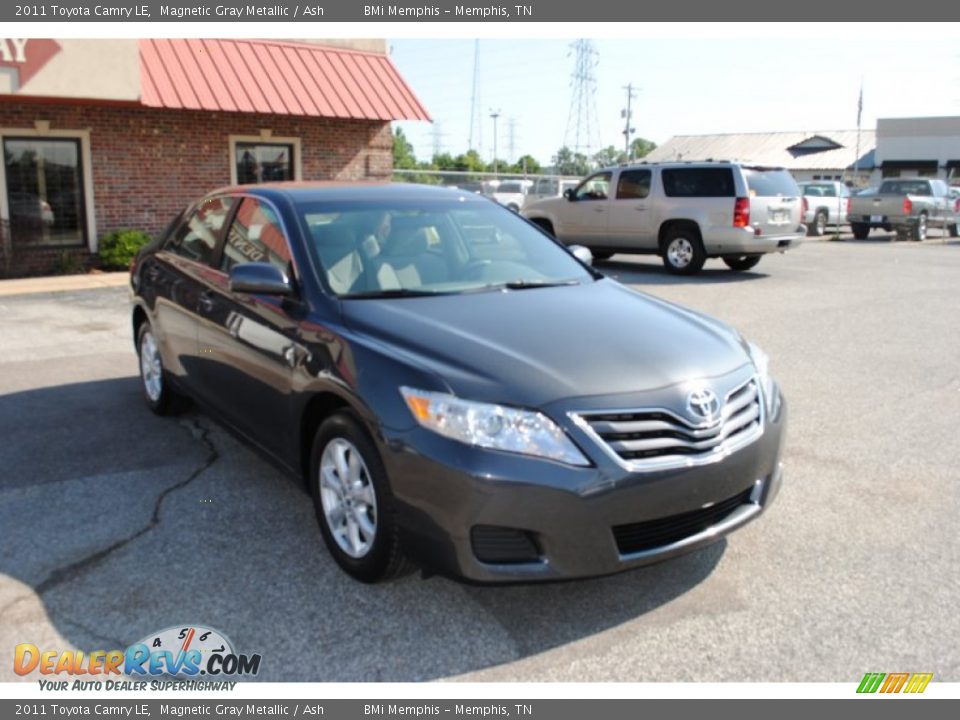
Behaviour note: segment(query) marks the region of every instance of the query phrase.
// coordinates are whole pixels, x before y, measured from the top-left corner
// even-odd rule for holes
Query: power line
[[[571,148],[575,152],[582,152],[588,155],[594,146],[594,138],[597,128],[595,98],[596,92],[596,80],[594,71],[598,63],[598,54],[590,40],[581,39],[571,44],[571,50],[576,53],[575,68],[571,76],[572,95],[564,141],[564,145]]]

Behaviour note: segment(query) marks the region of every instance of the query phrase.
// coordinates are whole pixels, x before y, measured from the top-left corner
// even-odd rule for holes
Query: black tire
[[[555,237],[554,230],[552,224],[547,220],[537,218],[530,221],[550,236]]]
[[[817,211],[811,224],[808,229],[808,236],[819,237],[825,234],[827,227],[827,215],[824,210]]]
[[[926,241],[928,229],[927,218],[927,213],[921,213],[916,224],[912,226],[910,234],[911,241]]]
[[[722,258],[724,262],[731,270],[738,271],[744,271],[749,270],[756,266],[761,259],[762,255],[743,255],[741,256],[725,256]]]
[[[604,261],[609,259],[616,253],[607,251],[592,251],[592,254],[595,260]]]
[[[851,223],[851,231],[855,239],[860,240],[864,240],[868,237],[870,229],[869,225],[858,223]]]
[[[144,321],[140,326],[137,333],[137,350],[140,372],[141,388],[145,402],[152,412],[160,416],[178,414],[187,404],[186,399],[172,388],[166,371],[163,367],[158,345],[149,321]],[[145,363],[145,352],[148,359]],[[151,356],[154,360],[150,361]]]
[[[320,426],[315,435],[311,451],[309,484],[321,533],[329,551],[339,566],[350,575],[361,582],[374,583],[400,576],[413,568],[406,560],[401,547],[394,500],[384,466],[375,446],[365,429],[350,411],[341,411],[327,418]],[[362,516],[373,523],[374,531],[368,541],[369,547],[358,556],[349,554],[334,535],[335,530],[328,519],[321,490],[321,466],[325,450],[330,446],[332,454],[336,455],[336,448],[343,448],[343,442],[350,446],[346,453],[356,452],[359,457],[358,477],[365,492],[368,487],[372,490],[373,503],[358,511],[359,501],[351,500],[350,509],[344,511],[344,526],[335,529],[340,533],[348,523],[347,515],[354,512],[354,517]],[[342,493],[339,498],[345,501]]]
[[[515,213],[519,213],[519,209],[520,210],[519,206],[514,203],[510,203],[507,207],[509,210]]]
[[[687,226],[680,226],[669,229],[661,245],[661,255],[665,268],[671,273],[681,275],[691,275],[699,272],[702,268],[706,259],[706,254],[698,232]]]

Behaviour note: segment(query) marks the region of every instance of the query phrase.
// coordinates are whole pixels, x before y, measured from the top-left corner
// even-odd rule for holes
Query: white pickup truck
[[[803,222],[807,225],[809,235],[818,237],[824,235],[828,227],[838,227],[847,224],[851,193],[849,189],[844,183],[837,181],[812,181],[799,184],[803,196],[804,214]]]
[[[950,188],[942,180],[923,178],[899,178],[884,180],[876,193],[858,195],[852,199],[849,215],[852,233],[856,239],[865,239],[872,228],[894,229],[900,239],[925,240],[929,226],[934,226],[946,229],[952,237],[958,237],[958,221],[960,217],[956,199],[951,197]]]

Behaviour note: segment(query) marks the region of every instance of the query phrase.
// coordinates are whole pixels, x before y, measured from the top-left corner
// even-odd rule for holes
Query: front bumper
[[[800,224],[790,232],[757,235],[755,228],[722,228],[703,233],[704,247],[708,256],[717,256],[743,254],[763,254],[783,251],[796,246],[803,241],[807,231],[807,226]]]
[[[588,437],[568,428],[572,438],[585,450],[595,466],[581,469],[549,461],[469,447],[419,428],[398,434],[385,432],[381,449],[394,493],[405,550],[422,565],[441,573],[481,582],[506,582],[566,579],[607,575],[676,556],[712,543],[758,516],[775,499],[782,482],[781,450],[786,422],[785,404],[774,420],[766,419],[760,438],[714,463],[696,467],[654,472],[631,472],[600,452]],[[705,512],[723,503],[728,511],[687,535],[639,552],[621,552],[613,529]],[[520,530],[535,541],[540,557],[528,562],[482,562],[477,556],[470,532],[480,525]]]

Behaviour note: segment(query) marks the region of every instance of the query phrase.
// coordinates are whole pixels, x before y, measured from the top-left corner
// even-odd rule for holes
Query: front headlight
[[[420,425],[441,435],[467,444],[509,452],[552,459],[569,465],[586,466],[590,463],[559,427],[542,413],[517,409],[498,405],[467,401],[448,394],[423,391],[401,386],[400,391],[409,409]]]
[[[754,343],[748,342],[750,355],[760,380],[763,397],[769,420],[775,420],[780,410],[781,399],[779,387],[769,372],[769,357]]]

